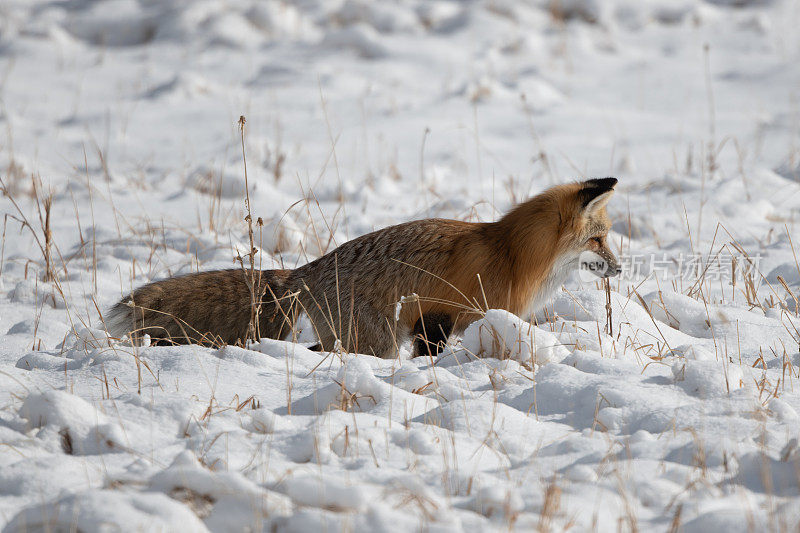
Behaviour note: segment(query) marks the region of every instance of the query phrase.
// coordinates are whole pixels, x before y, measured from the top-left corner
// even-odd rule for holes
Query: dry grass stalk
[[[41,232],[41,237],[31,224],[16,200],[11,190],[0,176],[0,192],[10,200],[18,215],[5,214],[30,230],[45,262],[45,270],[43,279],[46,283],[58,280],[53,267],[52,255],[53,243],[52,233],[50,224],[53,199],[53,193],[49,192],[47,196],[41,197],[41,182],[37,177],[31,176],[33,190]]]
[[[259,317],[261,309],[261,301],[266,291],[266,284],[262,282],[260,269],[256,270],[255,265],[255,255],[258,251],[254,244],[254,234],[246,161],[244,134],[244,128],[246,121],[245,116],[240,116],[238,122],[240,133],[244,168],[245,188],[245,206],[247,213],[245,220],[248,224],[249,248],[247,255],[250,267],[245,267],[244,260],[239,252],[236,259],[240,264],[245,274],[246,281],[250,294],[250,319],[247,332],[247,339],[257,343],[260,338]],[[263,220],[259,217],[257,223],[259,227],[263,227]]]
[[[551,521],[560,508],[561,502],[561,490],[553,479],[548,485],[545,491],[544,500],[537,529],[541,532],[546,532],[551,530]]]
[[[605,331],[609,336],[613,336],[612,312],[611,297],[610,287],[610,283],[608,278],[603,278],[603,286],[605,291],[606,299],[606,303],[605,307],[606,311],[606,322]]]
[[[800,302],[797,295],[792,291],[787,283],[781,275],[777,276],[777,280],[783,287],[789,296],[793,299],[795,308],[795,312],[796,316],[800,308]]]

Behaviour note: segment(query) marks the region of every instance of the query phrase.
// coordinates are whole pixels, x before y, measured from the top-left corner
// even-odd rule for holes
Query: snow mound
[[[205,77],[195,74],[181,72],[164,82],[159,83],[145,91],[143,97],[150,99],[159,99],[163,98],[174,101],[183,101],[204,96],[219,90],[215,85],[208,81]]]
[[[704,398],[730,394],[743,386],[744,382],[744,372],[737,364],[724,361],[712,359],[713,354],[695,347],[686,352],[690,355],[682,361],[674,363],[671,369],[677,382],[688,392]]]
[[[105,532],[131,530],[191,531],[199,532],[209,531],[202,521],[184,505],[160,493],[144,493],[110,490],[92,490],[64,496],[52,502],[44,504],[38,503],[24,509],[13,518],[3,530],[8,532],[43,531],[101,531]]]
[[[305,243],[306,237],[305,232],[295,220],[290,215],[282,216],[277,215],[268,220],[264,221],[264,226],[260,233],[260,242],[262,247],[271,253],[289,253],[298,252]]]
[[[363,58],[368,59],[379,59],[388,55],[388,50],[381,41],[378,33],[370,26],[363,24],[357,24],[341,29],[328,31],[319,46],[325,49],[345,49],[353,51]]]
[[[281,494],[263,489],[237,472],[214,472],[201,466],[191,452],[185,451],[177,455],[171,465],[151,478],[149,484],[151,490],[158,491],[185,503],[203,518],[210,531],[236,531],[247,530],[277,517],[290,514],[292,507],[291,501]]]
[[[41,306],[46,305],[55,308],[66,308],[63,298],[57,292],[54,286],[48,283],[44,283],[29,279],[18,282],[8,295],[11,302],[15,303]]]
[[[550,3],[550,8],[556,17],[568,20],[575,19],[590,23],[599,23],[604,16],[603,8],[605,4],[599,0],[558,0]]]
[[[70,17],[64,27],[71,35],[91,45],[122,47],[129,46],[142,45],[152,41],[158,32],[159,24],[159,14],[152,10],[140,10],[138,1],[130,0],[112,0],[106,5],[97,4]]]
[[[363,356],[349,357],[339,369],[332,383],[321,388],[313,395],[299,400],[292,406],[292,412],[309,414],[322,412],[329,409],[337,408],[345,410],[370,411],[389,399],[390,386],[377,378]]]
[[[681,363],[675,363],[672,367],[672,372],[681,386],[691,393],[704,398],[729,394],[744,385],[744,375],[741,368],[733,364],[727,365],[720,363],[708,361],[694,361],[688,360]]]
[[[369,491],[364,487],[348,485],[337,479],[330,477],[321,477],[317,475],[297,475],[287,479],[277,488],[281,490],[295,502],[300,505],[324,508],[340,512],[347,511],[357,511],[365,509],[369,500]]]
[[[476,512],[490,518],[494,516],[509,517],[521,511],[524,507],[524,503],[518,493],[507,487],[497,485],[497,486],[482,487],[477,490],[476,493],[469,503],[470,508]]]
[[[464,333],[461,344],[466,351],[479,357],[491,357],[499,359],[511,359],[523,363],[541,365],[552,361],[557,362],[562,360],[571,352],[555,335],[528,323],[505,310],[493,309],[486,312],[483,318],[471,324]]]
[[[413,31],[419,27],[417,19],[412,12],[403,6],[390,3],[375,3],[362,0],[348,0],[332,15],[339,24],[350,25],[361,23],[367,24],[379,32],[384,33],[391,33],[405,31]]]
[[[416,8],[416,12],[422,24],[425,28],[435,32],[444,33],[455,31],[467,24],[470,12],[454,2],[434,0],[418,4]]]
[[[204,194],[230,199],[234,198],[238,199],[244,197],[245,187],[244,174],[227,171],[221,174],[216,170],[207,166],[201,166],[192,171],[186,178],[186,185]],[[258,189],[257,183],[251,183],[251,195]]]
[[[127,438],[119,425],[110,421],[108,417],[83,399],[63,391],[54,390],[43,393],[30,395],[24,400],[18,414],[29,422],[30,428],[42,428],[50,433],[51,438],[55,438],[54,432],[60,437],[60,445],[67,454],[88,455],[125,450]]]

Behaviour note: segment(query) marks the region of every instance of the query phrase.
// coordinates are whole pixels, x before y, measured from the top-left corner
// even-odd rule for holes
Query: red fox
[[[397,355],[400,344],[413,337],[414,355],[438,355],[451,333],[461,333],[469,323],[480,317],[480,309],[501,308],[521,316],[542,307],[578,265],[580,253],[591,250],[601,257],[606,268],[601,277],[615,276],[622,269],[605,241],[610,224],[605,208],[618,181],[614,177],[557,185],[519,204],[495,223],[475,223],[442,219],[425,219],[387,227],[346,242],[326,255],[294,270],[255,271],[263,294],[258,322],[260,337],[287,339],[303,313],[307,315],[320,342],[313,349],[329,351],[337,348],[387,358]],[[246,272],[241,268],[173,277],[140,287],[113,307],[108,318],[110,334],[121,337],[129,332],[134,340],[147,333],[155,343],[188,343],[209,340],[232,344],[246,341],[251,321],[251,293]]]

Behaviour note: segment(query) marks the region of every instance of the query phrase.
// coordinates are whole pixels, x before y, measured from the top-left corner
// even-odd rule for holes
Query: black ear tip
[[[584,182],[584,185],[588,187],[598,187],[606,190],[611,189],[618,183],[618,179],[611,177],[604,178],[597,178],[588,180]]]
[[[599,196],[613,190],[618,180],[612,177],[605,178],[590,179],[582,183],[583,187],[578,191],[578,196],[583,207],[585,207],[593,200]]]

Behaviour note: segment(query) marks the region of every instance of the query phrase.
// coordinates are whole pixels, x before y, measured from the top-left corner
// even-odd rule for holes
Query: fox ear
[[[618,180],[615,178],[604,178],[600,179],[593,179],[583,182],[583,187],[578,193],[578,199],[584,213],[588,215],[601,209],[607,204],[614,192],[614,187]]]

